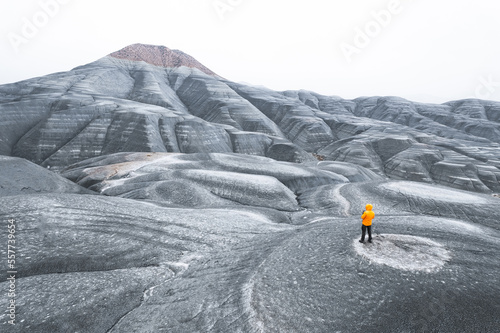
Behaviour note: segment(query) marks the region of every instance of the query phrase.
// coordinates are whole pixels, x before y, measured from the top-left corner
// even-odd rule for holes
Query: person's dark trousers
[[[370,241],[372,240],[371,227],[372,226],[368,226],[362,225],[362,234],[361,241],[363,241],[364,242],[366,231],[368,231],[368,238],[369,236],[368,240]]]

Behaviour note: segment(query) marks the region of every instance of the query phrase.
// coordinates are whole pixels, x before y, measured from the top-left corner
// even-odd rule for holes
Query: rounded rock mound
[[[420,271],[431,272],[439,270],[447,261],[451,259],[450,253],[440,244],[429,239],[415,236],[398,234],[382,234],[373,238],[373,242],[363,244],[359,243],[357,237],[354,241],[354,247],[357,253],[375,263],[385,265],[402,270],[411,271]]]

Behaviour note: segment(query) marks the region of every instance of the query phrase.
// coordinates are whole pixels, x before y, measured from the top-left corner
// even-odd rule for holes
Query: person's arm
[[[361,219],[364,219],[366,216],[366,211],[362,214]]]

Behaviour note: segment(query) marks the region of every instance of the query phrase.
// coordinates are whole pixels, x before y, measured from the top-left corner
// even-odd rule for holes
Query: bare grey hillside
[[[373,97],[350,100],[303,91],[278,92],[234,83],[219,77],[188,55],[168,48],[136,44],[114,53],[95,62],[64,73],[50,75],[0,87],[0,125],[3,139],[0,143],[1,154],[22,157],[41,165],[59,170],[73,163],[98,156],[120,152],[171,152],[192,153],[205,152],[234,153],[264,156],[283,161],[297,162],[312,161],[314,152],[326,160],[356,163],[389,178],[435,183],[480,192],[499,192],[500,103],[480,100],[466,100],[437,105],[416,103],[395,97]]]
[[[0,312],[0,332],[90,332],[94,333],[127,332],[497,332],[500,325],[500,220],[500,102],[468,99],[439,105],[418,103],[395,97],[362,97],[352,100],[302,90],[281,92],[232,82],[218,75],[187,54],[161,46],[134,44],[89,64],[65,72],[0,86],[0,220],[6,231],[0,234],[0,256],[7,259],[8,224],[15,224],[16,314],[14,326],[8,311]],[[367,203],[374,206],[373,243],[360,243],[361,216]],[[6,292],[1,292],[0,304],[10,304]],[[9,291],[10,283],[1,281],[0,290]],[[10,270],[5,259],[1,266],[5,273]]]

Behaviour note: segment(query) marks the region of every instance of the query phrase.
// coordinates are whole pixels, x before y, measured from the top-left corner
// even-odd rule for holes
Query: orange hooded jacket
[[[366,207],[366,211],[362,214],[361,218],[363,219],[362,224],[366,226],[371,226],[372,224],[372,220],[376,214],[372,211],[373,207],[371,204],[367,204]]]

